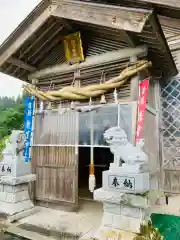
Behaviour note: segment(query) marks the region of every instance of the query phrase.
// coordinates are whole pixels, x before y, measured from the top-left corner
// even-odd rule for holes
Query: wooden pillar
[[[36,183],[34,182],[30,182],[29,187],[29,194],[32,201],[36,200],[35,199],[35,189]],[[33,175],[34,174],[36,174],[36,159],[33,159],[33,147],[31,147],[31,162],[30,162]],[[34,87],[35,89],[38,82],[38,80],[36,79],[32,79],[32,81],[31,82]],[[35,106],[34,113],[34,115],[36,111],[38,107],[37,103],[37,99],[35,97]],[[35,115],[32,117],[34,118],[33,121],[34,122],[35,122]],[[33,126],[33,130],[34,132],[34,128]],[[34,127],[34,123],[33,123],[33,124]]]
[[[139,75],[138,73],[133,77],[131,78],[130,91],[130,100],[133,101],[137,101],[139,97]],[[137,62],[137,58],[138,57],[135,56],[131,57],[130,62],[134,64],[135,63]]]
[[[160,170],[159,183],[159,187],[162,192],[164,192],[164,175],[163,158],[163,142],[162,138],[161,123],[161,100],[160,95],[161,93],[159,80],[157,79],[155,82],[155,94],[156,112],[156,127],[157,137],[159,148],[159,158]]]

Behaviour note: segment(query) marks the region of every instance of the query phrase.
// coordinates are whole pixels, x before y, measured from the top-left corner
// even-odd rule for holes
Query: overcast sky
[[[0,0],[0,45],[11,33],[23,20],[35,7],[41,0]],[[8,76],[1,73],[0,74],[0,96],[16,96],[20,94],[21,90],[21,82],[18,80]]]

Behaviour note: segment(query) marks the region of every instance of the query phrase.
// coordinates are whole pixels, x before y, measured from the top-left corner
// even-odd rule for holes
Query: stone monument
[[[148,222],[150,215],[151,203],[148,198],[146,194],[150,189],[150,177],[148,163],[148,159],[147,155],[143,152],[139,146],[134,146],[128,142],[127,136],[123,129],[119,127],[113,127],[104,132],[104,138],[106,142],[110,145],[110,149],[114,156],[114,162],[110,164],[109,170],[103,172],[103,187],[94,191],[94,198],[95,200],[103,202],[104,210],[101,227],[108,227],[116,229],[138,233],[140,229],[140,224]]]
[[[24,143],[25,137],[23,131],[13,130],[9,140],[6,140],[6,146],[3,152],[3,159],[0,163],[0,213],[5,214],[10,221],[16,220],[23,217],[31,214],[34,210],[34,205],[30,199],[28,189],[28,183],[36,180],[36,175],[31,174],[31,168],[29,163],[25,163],[23,154],[24,150]]]

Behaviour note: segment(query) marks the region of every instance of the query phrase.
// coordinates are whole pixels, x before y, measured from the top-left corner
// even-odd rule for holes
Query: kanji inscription
[[[0,164],[0,173],[4,175],[12,174],[12,165],[6,164]]]
[[[135,179],[132,177],[125,176],[121,176],[111,175],[108,180],[109,180],[108,183],[110,188],[123,189],[127,189],[134,191],[135,189]]]

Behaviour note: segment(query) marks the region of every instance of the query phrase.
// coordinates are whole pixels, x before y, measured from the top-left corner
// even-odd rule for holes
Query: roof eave
[[[44,23],[54,10],[57,7],[54,5],[52,6],[48,0],[44,0],[46,1],[41,1],[39,5],[32,11],[16,29],[11,34],[0,46],[0,66],[19,48],[20,48],[23,43]]]

